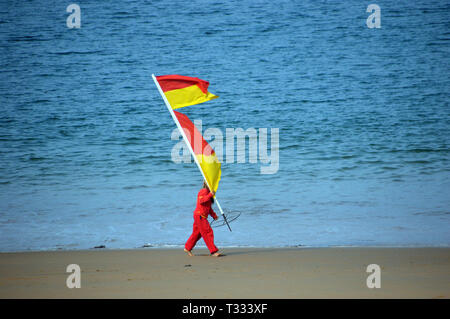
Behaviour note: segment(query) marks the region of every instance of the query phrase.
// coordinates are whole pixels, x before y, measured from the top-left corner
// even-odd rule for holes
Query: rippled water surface
[[[210,82],[210,91],[221,98],[181,110],[193,120],[202,120],[203,129],[218,128],[225,134],[226,128],[279,128],[279,169],[276,174],[260,175],[262,161],[241,163],[223,163],[218,199],[225,210],[240,211],[243,215],[232,224],[233,233],[223,227],[214,229],[218,246],[321,246],[350,245],[449,246],[450,217],[450,112],[449,101],[450,5],[448,1],[376,1],[381,9],[381,29],[369,29],[366,25],[368,3],[356,1],[163,1],[77,2],[81,8],[81,29],[67,29],[66,2],[55,1],[0,2],[0,251],[55,249],[80,249],[103,245],[110,248],[183,245],[191,231],[193,210],[201,178],[194,163],[172,163],[170,154],[177,141],[170,138],[175,127],[151,79],[151,74],[180,74],[200,77]]]

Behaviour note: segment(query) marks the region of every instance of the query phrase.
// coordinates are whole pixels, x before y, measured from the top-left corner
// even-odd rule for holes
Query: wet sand
[[[209,256],[208,251],[200,249],[193,252],[197,255],[191,258],[181,249],[98,250],[0,253],[0,298],[180,298],[184,299],[213,298],[375,298],[450,298],[450,248],[365,248],[234,248],[222,249],[226,256],[218,258]],[[381,288],[368,289],[366,279],[372,273],[365,272],[370,264],[380,265]],[[66,281],[70,274],[66,270],[69,264],[78,264],[81,270],[80,277],[81,288],[67,288]]]

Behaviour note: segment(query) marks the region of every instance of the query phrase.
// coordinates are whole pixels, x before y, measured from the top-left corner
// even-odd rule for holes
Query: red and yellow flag
[[[160,86],[172,108],[175,109],[191,105],[199,104],[219,97],[207,91],[208,90],[209,82],[202,80],[198,78],[178,75],[164,75],[162,76],[157,76],[156,78]]]
[[[217,191],[221,175],[221,164],[212,148],[203,138],[201,134],[195,126],[186,115],[176,111],[173,111],[184,131],[204,174],[211,189]]]

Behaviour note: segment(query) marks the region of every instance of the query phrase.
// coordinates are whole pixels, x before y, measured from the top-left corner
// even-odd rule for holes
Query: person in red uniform
[[[211,215],[216,221],[218,217],[211,207],[215,193],[214,191],[210,191],[206,183],[204,181],[203,187],[198,193],[196,209],[194,211],[194,218],[193,231],[191,235],[187,241],[185,245],[184,251],[188,253],[189,256],[193,256],[192,252],[191,252],[194,247],[199,239],[203,238],[204,241],[212,256],[218,257],[221,255],[218,251],[219,249],[215,246],[214,241],[214,234],[212,229],[208,221],[208,215]]]

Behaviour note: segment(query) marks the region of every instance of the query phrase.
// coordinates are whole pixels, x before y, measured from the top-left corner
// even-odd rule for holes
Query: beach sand
[[[96,249],[80,251],[63,251],[0,253],[0,298],[193,298],[277,298],[450,298],[450,248],[367,248],[227,248],[222,251],[227,255],[219,258],[211,257],[205,249],[194,249],[195,257],[190,257],[180,249],[154,249],[118,250]],[[69,275],[66,271],[68,264],[78,264],[81,269],[81,288],[68,288],[65,283]],[[366,281],[370,273],[366,272],[368,264],[378,264],[381,270],[381,288],[368,289]]]

